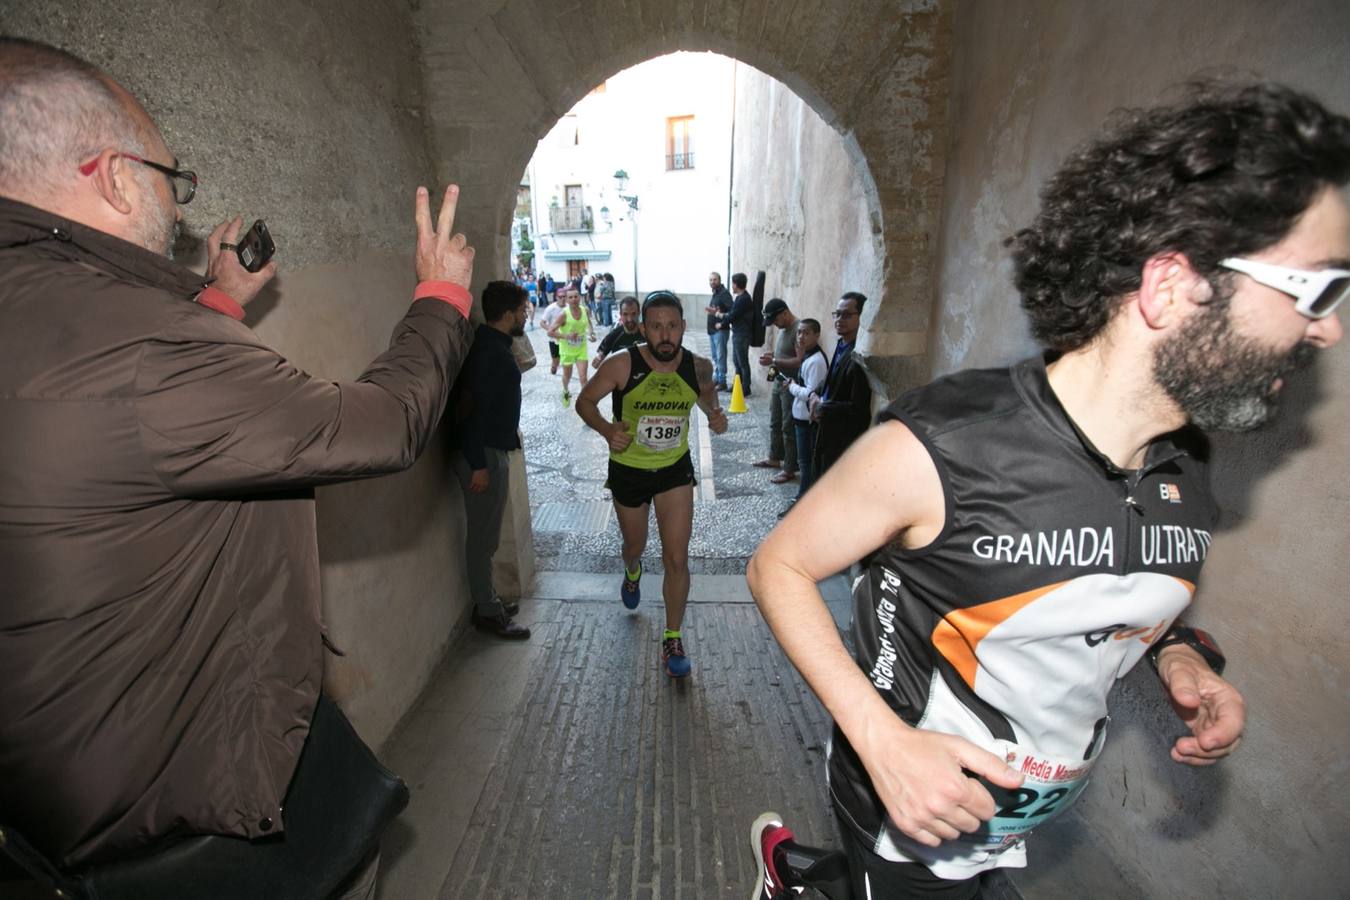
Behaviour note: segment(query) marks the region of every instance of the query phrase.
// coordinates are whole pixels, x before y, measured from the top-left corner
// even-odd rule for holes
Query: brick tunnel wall
[[[200,241],[219,220],[236,214],[266,219],[278,245],[279,276],[247,309],[246,323],[300,367],[325,378],[354,378],[384,347],[412,297],[413,190],[436,177],[421,111],[422,82],[410,13],[400,0],[339,0],[318,5],[295,0],[248,0],[226,4],[195,0],[123,0],[74,4],[57,0],[0,0],[0,31],[46,41],[92,60],[138,96],[164,132],[170,148],[202,179],[196,199],[184,211],[188,228]],[[317,494],[325,621],[345,658],[328,657],[325,681],[368,741],[379,744],[417,696],[467,607],[462,560],[461,494],[437,445],[412,470],[397,476],[321,489]],[[205,251],[198,247],[195,262],[200,271]]]

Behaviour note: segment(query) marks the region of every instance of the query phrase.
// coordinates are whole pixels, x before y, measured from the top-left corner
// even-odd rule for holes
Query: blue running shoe
[[[663,641],[661,655],[666,673],[673,678],[683,678],[690,674],[692,666],[690,661],[683,648],[681,638],[668,638]]]
[[[630,579],[625,571],[620,592],[622,604],[629,610],[635,610],[639,605],[641,596],[640,585],[642,570],[641,564],[639,562],[637,579]]]

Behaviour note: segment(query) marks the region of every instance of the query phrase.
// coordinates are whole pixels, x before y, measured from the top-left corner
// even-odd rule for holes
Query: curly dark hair
[[[1036,340],[1062,353],[1083,347],[1104,329],[1124,296],[1140,288],[1143,263],[1160,252],[1183,252],[1195,270],[1219,289],[1229,280],[1217,265],[1221,259],[1252,253],[1282,240],[1325,185],[1343,186],[1350,178],[1350,119],[1330,112],[1310,96],[1276,84],[1204,81],[1188,84],[1186,100],[1173,106],[1115,112],[1106,134],[1076,149],[1044,188],[1036,221],[1004,242],[1012,248],[1016,282]]]

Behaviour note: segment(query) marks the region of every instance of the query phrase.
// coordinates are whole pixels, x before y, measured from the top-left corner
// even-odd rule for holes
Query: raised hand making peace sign
[[[427,188],[420,186],[417,191],[415,215],[417,227],[416,272],[419,281],[448,281],[469,289],[475,252],[462,233],[452,233],[459,194],[459,186],[451,184],[446,188],[437,221],[433,228]]]

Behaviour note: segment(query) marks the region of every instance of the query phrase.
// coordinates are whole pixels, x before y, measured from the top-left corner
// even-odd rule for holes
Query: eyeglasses
[[[128,153],[119,153],[115,155],[140,163],[162,173],[169,177],[175,201],[178,205],[186,205],[194,198],[199,179],[194,172],[165,166]],[[97,158],[82,164],[79,170],[82,175],[91,175],[97,167]]]
[[[1350,292],[1350,270],[1335,268],[1316,270],[1306,270],[1275,265],[1239,258],[1227,258],[1219,262],[1220,266],[1246,275],[1259,283],[1295,297],[1295,310],[1307,318],[1318,319],[1331,315]]]
[[[855,311],[840,311],[836,310],[831,313],[832,318],[837,319],[854,317],[859,314]]]

